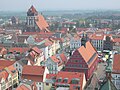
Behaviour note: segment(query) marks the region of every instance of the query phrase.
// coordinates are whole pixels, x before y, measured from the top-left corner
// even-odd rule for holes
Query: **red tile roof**
[[[114,37],[113,42],[119,42],[120,44],[120,38],[115,38]]]
[[[29,50],[29,48],[25,48],[17,47],[12,47],[14,48],[10,48],[9,51],[10,52],[14,52],[12,53],[17,52],[23,53]]]
[[[56,77],[58,75],[56,74],[47,74],[46,77],[46,79],[50,79]]]
[[[35,58],[35,53],[36,52],[32,51],[29,53],[32,58]]]
[[[23,71],[22,74],[25,75],[38,75],[43,76],[44,75],[45,67],[43,66],[33,66],[27,65],[23,67]]]
[[[90,36],[90,39],[93,40],[103,40],[104,38],[104,34],[94,34]]]
[[[94,61],[96,60],[98,56],[96,50],[95,49],[89,41],[87,43],[86,41],[86,46],[84,46],[86,47],[82,46],[76,50],[78,50],[78,51],[81,55],[87,64],[91,58],[92,58],[95,53],[96,53],[95,57],[93,59],[95,60],[92,60],[92,62],[88,64],[89,66],[90,67]]]
[[[31,90],[28,88],[23,84],[19,86],[15,89],[18,90]]]
[[[50,26],[48,24],[42,15],[39,15],[38,17],[38,21],[37,19],[36,23],[40,30],[50,32],[50,31],[46,28]]]
[[[16,61],[4,60],[0,60],[0,67],[7,67],[13,65],[15,62]]]
[[[4,78],[6,80],[8,77],[9,73],[8,72],[4,70],[5,71],[0,72],[0,78]]]
[[[77,31],[86,31],[90,28],[77,28]]]
[[[43,52],[42,50],[41,50],[37,47],[33,47],[32,50],[39,54]]]
[[[92,40],[103,40],[104,38],[104,37],[108,36],[112,37],[112,34],[92,34],[89,38]]]
[[[3,54],[7,54],[7,48],[6,50],[3,46],[3,48],[0,48],[1,50],[0,49],[0,54],[5,55]]]
[[[31,66],[27,65],[23,67],[22,76],[23,79],[26,79],[31,80],[37,82],[43,82],[44,75],[45,69],[45,67],[43,66]]]
[[[66,64],[67,62],[67,58],[63,52],[61,55],[60,53],[60,57],[62,61],[62,63]]]
[[[9,70],[9,72],[11,75],[15,75],[15,73],[18,73],[16,69],[16,67],[15,69],[13,65],[8,67],[7,66],[7,70]],[[14,71],[16,72],[13,72]]]
[[[114,55],[113,66],[113,73],[119,73],[120,75],[120,54],[116,54]]]
[[[63,83],[67,84],[70,84],[70,90],[73,90],[73,87],[76,86],[80,85],[80,87],[81,89],[79,90],[82,90],[83,84],[84,75],[86,75],[84,73],[72,72],[64,72],[60,71],[60,72],[57,73],[59,74],[48,74],[46,78],[47,79],[49,79],[56,78],[56,80],[55,85],[60,84],[65,84]],[[73,84],[71,83],[72,79],[76,79],[74,78],[79,79],[79,83],[77,84]],[[60,77],[62,79],[61,82],[57,82],[57,78],[58,80]],[[64,82],[63,80],[67,78],[68,79],[67,83]]]
[[[55,56],[57,55],[54,55],[50,57],[51,59],[52,60],[54,61],[52,62],[58,63],[61,61]]]
[[[53,44],[48,38],[46,39],[45,40],[45,46],[51,46]]]

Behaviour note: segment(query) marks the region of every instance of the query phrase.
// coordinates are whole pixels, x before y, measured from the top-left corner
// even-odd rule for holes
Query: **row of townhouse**
[[[109,50],[114,50],[120,52],[119,45],[120,47],[119,42],[120,44],[120,38],[118,37],[113,37],[113,35],[111,34],[93,34],[89,37],[90,39],[90,40],[93,45],[98,51]]]
[[[80,72],[85,73],[86,80],[89,80],[93,74],[93,73],[97,68],[98,62],[99,58],[98,60],[98,55],[95,48],[93,46],[88,40],[86,43],[74,51],[72,55],[69,59],[65,66],[65,71],[74,72]]]
[[[64,53],[62,53],[60,54],[54,55],[50,57],[46,60],[42,62],[43,64],[42,65],[47,67],[49,71],[50,74],[55,74],[59,72],[57,71],[61,71],[64,67],[66,63],[68,58],[67,57]]]
[[[13,66],[14,62],[12,61],[0,60],[0,90],[13,90],[11,89],[16,88],[19,83],[18,80],[18,72]]]
[[[41,65],[41,62],[45,60],[44,54],[43,51],[36,47],[34,47],[30,49],[26,52],[24,57],[18,60],[14,63],[14,67],[18,70],[18,77],[20,82],[21,80],[22,72],[23,68],[25,65],[29,65],[34,66],[34,65],[39,66]]]
[[[56,74],[49,74],[49,72],[47,68],[48,67],[40,66],[31,66],[27,65],[25,66],[24,66],[22,74],[22,78],[23,80],[16,90],[22,90],[20,89],[28,90],[32,90],[30,89],[35,90],[83,90],[84,87],[86,83],[85,75],[84,73],[70,72],[61,72],[61,71]]]
[[[113,40],[112,35],[106,34],[93,34],[89,37],[90,39],[90,40],[95,48],[99,51],[101,51],[105,49],[108,50],[108,49],[112,50],[113,48],[113,41],[112,43]],[[109,38],[111,39],[108,39]],[[106,45],[107,45],[107,46],[106,47]]]
[[[72,37],[70,41],[70,50],[74,50],[80,47],[81,45],[81,38],[77,35],[76,35]]]

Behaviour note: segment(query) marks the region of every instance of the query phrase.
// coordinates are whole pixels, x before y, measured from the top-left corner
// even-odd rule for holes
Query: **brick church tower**
[[[42,14],[41,16],[36,9],[35,9],[33,5],[28,9],[27,13],[26,22],[26,26],[24,32],[46,32],[44,33],[49,32],[50,32],[48,29],[49,25],[48,24],[44,18]]]

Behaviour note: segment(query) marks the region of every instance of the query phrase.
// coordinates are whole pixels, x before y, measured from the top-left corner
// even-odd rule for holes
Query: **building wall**
[[[87,64],[79,53],[78,51],[75,51],[72,56],[68,61],[65,67],[65,71],[78,72],[85,72],[87,74],[88,69],[88,65]]]
[[[113,46],[113,50],[119,51],[117,52],[120,53],[120,46]]]
[[[48,49],[48,57],[51,57],[53,54],[53,46],[49,46]]]
[[[58,72],[58,64],[54,62],[53,62],[49,57],[45,63],[45,66],[48,68],[49,72],[49,73],[54,74]]]
[[[84,73],[83,79],[82,90],[84,90],[84,88],[86,84],[86,78]]]
[[[50,90],[52,86],[52,83],[44,83],[44,90]]]
[[[95,70],[96,70],[98,63],[98,57],[91,66],[88,71],[87,79],[88,78],[90,78]]]
[[[34,45],[35,43],[35,38],[34,40],[33,36],[30,35],[27,39],[27,43],[31,45]]]
[[[43,81],[43,76],[35,75],[37,76],[29,75],[22,74],[22,79],[26,79],[31,80],[31,79],[36,82],[39,81]]]
[[[70,48],[71,50],[79,48],[81,45],[81,40],[77,40],[71,39],[70,42]]]
[[[36,82],[37,90],[44,90],[44,83],[42,82]]]
[[[103,50],[103,46],[104,42],[103,40],[91,40],[91,41],[93,45],[98,51],[102,51]]]
[[[18,77],[19,81],[21,81],[22,69],[23,69],[22,65],[17,62],[14,64],[15,69],[16,68],[18,72]]]
[[[6,90],[12,87],[17,84],[18,84],[18,73],[16,71],[13,75],[9,74],[8,79],[9,80],[4,80],[3,77],[0,83],[0,90]]]
[[[84,72],[87,80],[88,79],[90,78],[90,77],[93,73],[96,68],[97,68],[98,58],[96,58],[96,59],[92,65],[90,66],[92,67],[88,67],[88,65],[79,53],[78,51],[75,51],[72,56],[68,61],[65,68],[65,71],[78,72]]]
[[[49,55],[49,53],[48,46],[44,48],[42,48],[43,54],[44,52],[45,59],[48,59]]]
[[[117,74],[112,74],[112,81],[118,90],[120,89],[120,74],[119,73]]]
[[[45,69],[43,77],[43,82],[45,82],[46,76],[48,73],[49,75],[49,72],[46,66]]]

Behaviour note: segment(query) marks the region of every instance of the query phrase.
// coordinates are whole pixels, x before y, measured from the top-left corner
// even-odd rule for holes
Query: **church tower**
[[[26,25],[24,31],[25,32],[45,32],[43,33],[51,32],[49,30],[49,26],[43,15],[39,14],[37,10],[35,9],[33,5],[28,9],[27,14],[26,21]]]
[[[36,9],[35,9],[33,5],[29,8],[31,9],[28,9],[27,14],[26,20],[27,30],[29,32],[34,32],[35,28],[35,22],[38,18],[38,13]]]

